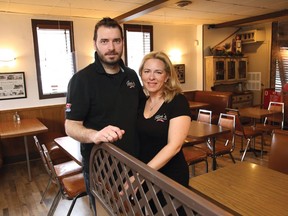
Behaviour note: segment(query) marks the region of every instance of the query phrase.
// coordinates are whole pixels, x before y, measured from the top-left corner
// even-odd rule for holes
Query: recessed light
[[[175,4],[179,7],[184,7],[188,5],[192,4],[192,1],[188,0],[182,0],[180,1],[179,1]]]

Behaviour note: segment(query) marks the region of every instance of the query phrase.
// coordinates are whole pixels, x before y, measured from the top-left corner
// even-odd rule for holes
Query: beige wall
[[[31,24],[31,19],[69,20],[68,18],[47,16],[45,17],[0,13],[1,32],[0,37],[0,49],[12,49],[16,54],[16,65],[13,67],[0,67],[0,72],[11,72],[24,71],[26,80],[27,98],[23,99],[5,100],[0,100],[0,110],[41,106],[60,104],[65,103],[65,98],[39,100],[34,52]],[[201,61],[199,57],[199,47],[194,47],[194,40],[200,40],[198,26],[179,26],[155,25],[154,30],[154,50],[161,50],[168,52],[173,48],[177,48],[181,50],[182,54],[182,59],[180,63],[184,63],[186,67],[186,81],[183,85],[183,90],[188,90],[201,89],[201,83],[197,82],[202,79]],[[84,67],[88,64],[93,61],[93,54],[94,50],[92,42],[94,26],[97,20],[91,19],[73,19],[77,64],[78,70]]]

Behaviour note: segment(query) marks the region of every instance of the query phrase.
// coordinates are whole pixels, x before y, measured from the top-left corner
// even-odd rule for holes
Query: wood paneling
[[[42,140],[49,141],[49,135],[46,134],[61,134],[65,135],[64,123],[65,117],[65,104],[60,105],[56,105],[37,107],[0,111],[0,121],[12,121],[14,113],[17,111],[22,119],[29,118],[38,118],[48,128],[48,132],[45,134],[41,134],[37,135],[41,141]],[[4,164],[12,163],[26,160],[25,155],[25,150],[22,136],[18,138],[2,139],[0,145],[0,155],[2,149],[2,155]],[[31,135],[28,139],[30,158],[38,158],[39,155],[35,146],[34,141]]]

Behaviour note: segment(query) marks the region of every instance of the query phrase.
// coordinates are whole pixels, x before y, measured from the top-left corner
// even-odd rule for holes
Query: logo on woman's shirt
[[[159,114],[155,116],[154,120],[158,122],[163,122],[167,121],[167,117],[165,113],[163,114]]]

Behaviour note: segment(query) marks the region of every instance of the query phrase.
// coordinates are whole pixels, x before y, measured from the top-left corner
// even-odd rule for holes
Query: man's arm
[[[125,131],[117,127],[109,125],[99,131],[93,129],[89,129],[83,126],[83,122],[82,121],[78,121],[66,119],[65,122],[65,130],[67,135],[82,143],[93,143],[98,144],[102,142],[113,142],[123,138],[122,137],[125,132]]]

